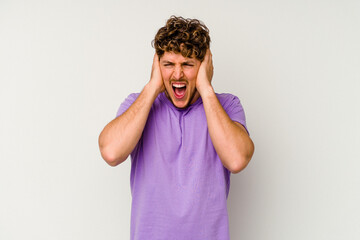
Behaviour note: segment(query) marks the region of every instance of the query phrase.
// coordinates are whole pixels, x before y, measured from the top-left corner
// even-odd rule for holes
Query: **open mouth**
[[[184,83],[172,83],[172,87],[174,92],[174,94],[177,99],[181,99],[185,96],[186,92],[186,84]]]

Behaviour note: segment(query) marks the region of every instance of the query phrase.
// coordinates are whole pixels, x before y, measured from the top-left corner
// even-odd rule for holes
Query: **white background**
[[[193,1],[112,1],[108,0],[76,1],[8,1],[0,0],[0,239],[60,239],[130,239],[130,160],[112,169],[101,159],[97,143],[98,136],[104,126],[114,117],[120,104],[130,92],[139,92],[149,79],[154,50],[150,44],[156,32],[172,14],[201,19],[210,29],[215,70],[213,82],[216,91],[233,93],[239,97],[245,110],[249,130],[256,147],[254,157],[246,169],[231,177],[231,187],[228,201],[231,239],[257,240],[360,239],[360,136],[360,96],[360,1],[321,0],[305,1],[298,0]]]

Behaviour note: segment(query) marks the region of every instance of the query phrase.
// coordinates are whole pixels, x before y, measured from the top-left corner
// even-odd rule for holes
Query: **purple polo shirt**
[[[165,94],[161,92],[154,102],[151,109],[141,138],[131,154],[131,167],[130,182],[132,197],[131,220],[131,240],[230,240],[227,207],[227,200],[230,184],[230,176],[231,172],[224,167],[215,150],[208,131],[206,117],[201,97],[194,103],[185,109],[178,109],[168,100]],[[235,96],[230,94],[217,94],[219,101],[231,119],[240,123],[246,128],[245,115],[239,99]],[[134,93],[129,95],[121,105],[117,113],[117,117],[125,112],[136,99],[139,94]]]

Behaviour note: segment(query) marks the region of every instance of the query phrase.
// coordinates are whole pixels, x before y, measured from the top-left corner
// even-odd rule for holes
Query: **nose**
[[[183,78],[183,71],[181,66],[176,66],[173,73],[173,77],[175,80],[179,80],[179,79]]]

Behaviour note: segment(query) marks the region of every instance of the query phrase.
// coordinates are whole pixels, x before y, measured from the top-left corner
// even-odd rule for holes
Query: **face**
[[[195,102],[200,96],[196,89],[196,80],[198,71],[201,63],[198,59],[194,58],[188,58],[184,57],[179,53],[169,52],[165,52],[160,59],[160,68],[165,88],[165,92],[170,101],[178,108],[184,108]]]

